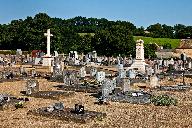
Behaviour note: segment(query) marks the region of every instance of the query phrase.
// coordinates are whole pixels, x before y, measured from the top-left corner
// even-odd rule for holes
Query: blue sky
[[[11,20],[19,19],[23,19],[29,16],[33,16],[40,12],[48,13],[47,14],[52,17],[56,17],[65,19],[68,18],[72,18],[76,16],[81,16],[99,18],[105,18],[109,20],[122,20],[129,21],[133,23],[138,27],[142,26],[146,27],[152,24],[157,23],[172,25],[172,26],[176,24],[192,25],[192,0],[0,0],[0,24],[4,24],[10,23]]]

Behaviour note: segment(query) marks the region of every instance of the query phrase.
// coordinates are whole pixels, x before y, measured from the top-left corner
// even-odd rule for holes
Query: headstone
[[[117,84],[117,82],[116,78],[113,78],[111,82],[112,90],[112,91],[116,88]]]
[[[131,54],[130,57],[128,59],[128,63],[130,66],[133,62],[133,59]]]
[[[53,74],[54,78],[56,76],[62,75],[62,68],[61,63],[58,57],[56,57],[54,58],[53,69]]]
[[[57,51],[54,51],[54,56],[57,57],[59,56]]]
[[[150,87],[154,88],[155,87],[159,86],[158,81],[158,79],[156,75],[154,75],[150,77]]]
[[[97,58],[97,53],[98,52],[94,51],[92,53],[92,61],[95,62],[96,62]]]
[[[64,104],[60,102],[59,103],[55,103],[54,106],[54,110],[58,110],[62,111],[64,108]]]
[[[128,71],[128,77],[131,79],[135,79],[136,75],[135,71],[131,69]]]
[[[75,113],[78,114],[84,114],[84,106],[83,105],[75,104]]]
[[[187,56],[185,55],[187,54],[183,53],[181,55],[181,59],[182,61],[186,61]]]
[[[122,80],[122,91],[125,92],[129,91],[130,89],[130,80],[128,78],[124,78],[120,80]]]
[[[32,95],[30,94],[35,93],[39,91],[39,82],[38,81],[33,79],[29,79],[28,81],[27,79],[26,86],[26,94],[28,95]]]
[[[54,111],[54,107],[55,106],[51,105],[45,109],[47,110],[45,111],[49,112],[53,112]]]
[[[188,62],[188,68],[191,69],[192,67],[192,62],[190,62],[192,61]]]
[[[16,54],[17,56],[21,56],[22,54],[22,50],[21,49],[17,49]]]
[[[110,92],[109,91],[109,81],[106,80],[106,78],[103,82],[102,87],[102,99],[105,103],[106,102]]]
[[[173,65],[174,63],[174,61],[172,57],[169,63],[169,64]]]
[[[64,70],[63,73],[63,79],[64,85],[70,86],[73,85],[77,85],[79,82],[79,78],[77,76],[77,72],[73,71]]]
[[[80,76],[81,78],[85,78],[86,76],[85,66],[84,68],[83,66],[80,70]]]
[[[2,105],[10,101],[10,97],[6,94],[0,94],[0,105]]]
[[[93,67],[91,67],[90,70],[90,75],[91,77],[95,77],[97,72],[97,68]]]
[[[101,71],[99,72],[97,72],[96,75],[96,79],[98,82],[102,82],[105,78],[105,72]]]
[[[31,71],[31,76],[34,77],[36,76],[36,71],[37,70],[33,69]]]
[[[158,64],[155,64],[154,67],[154,74],[157,74],[158,72]]]
[[[35,65],[41,64],[41,60],[43,59],[39,58],[35,58]]]

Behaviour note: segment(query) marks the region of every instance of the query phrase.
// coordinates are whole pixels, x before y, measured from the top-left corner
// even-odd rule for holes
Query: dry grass
[[[54,100],[35,98],[30,97],[30,101],[26,104],[25,108],[14,110],[10,110],[0,111],[0,127],[5,128],[27,128],[25,127],[32,128],[80,128],[98,128],[103,127],[108,128],[115,127],[120,128],[125,128],[136,127],[134,128],[142,127],[159,128],[159,127],[163,128],[167,127],[174,128],[176,127],[181,128],[188,127],[192,127],[192,91],[188,92],[175,92],[169,93],[179,99],[179,103],[178,106],[163,107],[159,107],[151,105],[137,105],[126,103],[110,103],[110,105],[104,106],[95,105],[94,103],[96,99],[92,97],[85,93],[76,93],[76,95],[72,97],[67,97],[61,100],[66,107],[74,107],[74,104],[80,102],[85,106],[85,109],[97,111],[102,112],[106,112],[108,117],[101,121],[99,120],[95,120],[87,124],[78,124],[71,122],[62,121],[54,119],[51,119],[43,117],[39,117],[31,115],[27,115],[27,111],[33,109],[46,106],[58,101]],[[25,89],[25,81],[16,81],[18,82],[0,83],[0,93],[8,93],[16,96],[21,97],[20,91]],[[57,83],[52,83],[45,80],[40,79],[40,90],[55,90],[54,85],[57,85]],[[191,79],[188,79],[188,82],[192,81]],[[166,92],[157,92],[160,93],[168,93]]]

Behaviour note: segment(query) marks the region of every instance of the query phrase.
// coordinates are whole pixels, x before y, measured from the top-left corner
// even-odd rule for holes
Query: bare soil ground
[[[137,105],[126,103],[114,103],[110,102],[110,105],[95,105],[94,103],[96,99],[94,97],[88,96],[91,94],[83,93],[75,93],[75,95],[71,97],[67,97],[60,100],[67,107],[74,107],[74,104],[80,102],[84,105],[86,110],[92,110],[100,112],[104,112],[108,115],[105,119],[101,120],[95,120],[89,123],[85,124],[81,124],[70,122],[62,121],[54,119],[50,119],[45,117],[40,117],[31,115],[27,115],[28,110],[35,109],[35,108],[44,107],[59,101],[46,99],[36,98],[30,97],[30,101],[25,105],[25,108],[14,110],[10,110],[0,111],[0,127],[3,128],[110,128],[114,127],[119,128],[139,128],[137,127],[150,128],[183,128],[192,127],[192,91],[188,92],[157,92],[158,94],[167,93],[174,96],[174,97],[178,98],[179,102],[177,106],[164,107],[151,105]],[[25,90],[25,81],[19,81],[15,82],[0,83],[0,93],[6,93],[11,94],[18,97],[22,97],[21,91]],[[53,86],[59,84],[54,82],[49,82],[43,79],[38,79],[40,86],[40,90],[57,90]],[[192,79],[187,79],[187,82],[192,82]],[[183,79],[179,79],[176,81],[180,81]]]

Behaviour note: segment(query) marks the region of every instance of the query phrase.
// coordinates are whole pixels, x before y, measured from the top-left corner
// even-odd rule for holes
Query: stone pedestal
[[[131,69],[133,69],[140,72],[145,73],[145,68],[147,64],[143,61],[141,60],[135,60],[135,62],[131,65]]]
[[[132,65],[131,64],[131,69],[137,70],[138,71],[142,73],[145,73],[145,66],[148,64],[145,63],[144,54],[144,41],[140,39],[141,40],[137,40],[136,43],[136,59]]]
[[[53,58],[51,57],[43,57],[42,66],[52,66],[52,64]]]

